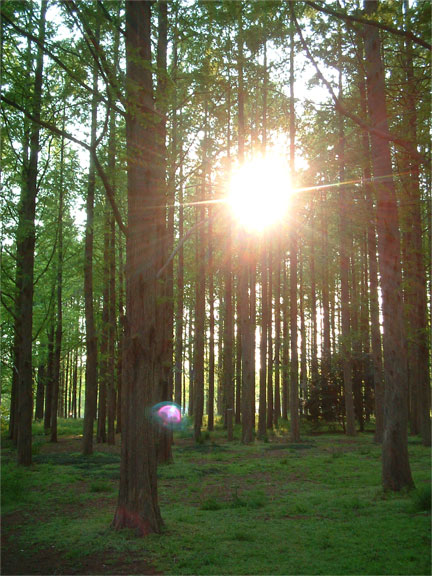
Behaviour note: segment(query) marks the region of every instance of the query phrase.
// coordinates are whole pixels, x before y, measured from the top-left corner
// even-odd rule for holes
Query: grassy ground
[[[141,540],[129,531],[114,532],[110,527],[116,504],[119,475],[119,447],[97,446],[94,456],[84,458],[80,453],[82,423],[60,421],[60,443],[53,445],[47,442],[40,426],[35,424],[34,463],[31,469],[18,469],[10,442],[3,440],[2,461],[2,574],[391,574],[430,575],[430,451],[416,438],[410,438],[409,447],[412,470],[417,489],[411,493],[384,494],[380,486],[380,448],[374,444],[370,432],[350,439],[341,434],[304,434],[301,444],[290,444],[283,427],[267,441],[244,446],[237,442],[226,444],[223,431],[216,431],[202,444],[194,444],[189,430],[178,433],[173,451],[175,464],[159,467],[159,497],[166,531]]]

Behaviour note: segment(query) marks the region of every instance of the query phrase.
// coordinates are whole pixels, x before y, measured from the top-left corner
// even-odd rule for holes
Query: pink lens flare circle
[[[153,411],[157,421],[163,426],[167,428],[174,428],[178,426],[181,422],[181,411],[180,407],[176,404],[171,402],[165,402],[159,404],[154,407]]]

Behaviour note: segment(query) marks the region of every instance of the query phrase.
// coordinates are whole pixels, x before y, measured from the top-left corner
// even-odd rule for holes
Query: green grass
[[[12,529],[18,550],[44,550],[53,547],[78,569],[86,555],[109,553],[111,562],[128,558],[131,563],[143,558],[166,574],[389,574],[423,575],[430,573],[430,452],[415,438],[409,438],[409,453],[416,490],[409,493],[384,493],[381,487],[380,447],[375,445],[370,432],[351,439],[338,432],[304,435],[301,443],[291,444],[284,435],[284,427],[264,441],[243,447],[238,440],[225,444],[223,431],[217,430],[206,437],[202,444],[194,445],[184,430],[173,448],[175,464],[159,467],[159,497],[165,528],[162,534],[139,539],[130,531],[115,532],[110,527],[116,504],[119,473],[119,454],[97,452],[89,458],[77,453],[48,453],[41,444],[31,469],[17,469],[10,444],[4,444],[2,474],[2,497],[3,529],[7,535]],[[72,435],[77,425],[61,422],[64,436]],[[8,516],[19,512],[19,528],[8,526]]]

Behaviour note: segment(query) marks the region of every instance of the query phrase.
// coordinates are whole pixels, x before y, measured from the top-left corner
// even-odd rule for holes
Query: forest
[[[1,0],[1,298],[2,574],[430,574],[432,201],[431,186],[431,3],[423,0]]]

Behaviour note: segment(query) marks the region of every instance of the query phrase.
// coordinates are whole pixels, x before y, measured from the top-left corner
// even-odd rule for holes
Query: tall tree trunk
[[[108,326],[107,361],[107,376],[106,380],[107,394],[107,443],[111,445],[115,444],[116,392],[116,380],[115,375],[116,365],[115,350],[116,328],[116,263],[115,259],[116,251],[116,242],[115,223],[114,214],[108,209],[109,215],[108,262],[108,275],[109,295],[107,321]],[[108,165],[108,174],[110,178],[112,190],[115,192],[117,187],[116,176],[116,157],[117,153],[116,144],[117,133],[116,128],[116,112],[111,108],[109,115]],[[114,68],[117,73],[118,68],[119,48],[119,30],[115,28],[114,33],[113,62]],[[120,8],[120,4],[117,7],[117,16],[119,16]]]
[[[78,368],[78,350],[76,350],[74,357],[73,377],[72,386],[73,391],[72,394],[72,407],[71,409],[74,420],[77,418],[77,402]]]
[[[273,381],[273,283],[273,243],[269,241],[268,252],[268,292],[268,300],[266,304],[268,308],[267,325],[268,334],[267,335],[267,415],[266,427],[271,430],[273,428],[274,406]]]
[[[183,293],[184,287],[184,257],[183,246],[181,246],[178,254],[176,283],[177,287],[177,297],[175,302],[173,296],[173,318],[175,314],[174,355],[174,399],[177,406],[182,406],[183,348],[183,319],[184,297]],[[172,115],[171,160],[171,202],[173,206],[171,213],[172,217],[172,227],[171,238],[174,243],[174,211],[176,184],[177,161],[183,157],[182,139],[178,137],[178,133],[181,128],[182,109],[178,110],[177,102],[178,98],[176,86],[174,86],[174,101]],[[178,48],[179,40],[178,17],[178,7],[177,4],[174,8],[174,23],[172,53],[172,70],[171,75],[174,85],[176,84],[178,69]],[[180,161],[180,167],[178,197],[179,210],[178,217],[179,240],[183,237],[183,163]],[[174,272],[171,266],[170,271],[172,276],[173,295],[174,293]],[[174,301],[176,306],[174,311]]]
[[[275,332],[274,361],[275,369],[274,408],[274,425],[277,426],[281,415],[280,382],[280,360],[281,338],[281,310],[280,306],[281,286],[281,262],[282,256],[280,236],[276,241],[276,259],[275,282]]]
[[[197,442],[201,437],[201,432],[204,404],[204,348],[205,326],[205,288],[206,284],[205,279],[206,272],[205,259],[205,237],[204,226],[202,223],[197,233],[197,262],[198,270],[195,287],[195,335],[194,358],[194,437]],[[203,204],[197,207],[198,217],[198,221],[203,220],[205,213],[205,209]],[[205,198],[204,183],[201,197],[201,201]]]
[[[240,291],[239,282],[237,281],[235,302],[236,310],[236,343],[235,366],[235,424],[241,424],[241,405],[242,383],[242,338],[240,326]]]
[[[157,82],[155,102],[159,118],[156,134],[157,138],[157,185],[161,201],[157,211],[159,246],[159,270],[163,267],[172,251],[174,231],[173,207],[174,201],[173,188],[167,185],[167,154],[166,141],[167,131],[166,124],[167,102],[167,55],[168,33],[168,6],[166,0],[159,0],[157,5],[158,11],[158,35],[156,59],[157,63]],[[157,335],[159,358],[157,362],[160,368],[159,377],[159,401],[171,401],[173,392],[172,387],[172,361],[173,303],[173,268],[170,260],[163,275],[159,278],[158,287],[159,291],[157,313],[160,328]],[[158,437],[158,463],[172,462],[172,431],[164,426],[160,426]]]
[[[117,384],[116,413],[116,432],[120,434],[122,427],[121,417],[122,413],[122,371],[124,348],[124,274],[123,251],[123,240],[122,233],[119,229],[118,234],[118,258],[119,262],[118,271],[118,291],[119,295],[118,302],[118,313],[120,321],[120,324],[118,328],[118,355],[116,368]]]
[[[44,429],[46,435],[50,429],[51,425],[52,399],[53,378],[54,360],[54,345],[55,331],[54,318],[53,316],[48,334],[48,347],[47,368],[46,383],[45,400],[44,423]],[[55,289],[55,283],[53,286],[53,292]]]
[[[425,446],[431,446],[430,395],[430,373],[428,357],[428,323],[426,274],[422,243],[423,230],[422,224],[420,182],[419,165],[415,158],[409,156],[408,161],[410,177],[405,180],[405,192],[408,199],[406,212],[407,220],[407,229],[411,231],[411,242],[407,243],[406,266],[406,280],[409,296],[409,325],[410,329],[409,356],[409,372],[410,380],[417,393],[415,398],[418,426]],[[410,40],[406,40],[405,63],[407,85],[406,96],[406,107],[408,123],[408,137],[412,144],[417,145],[417,115],[416,111],[418,96],[415,90],[415,84],[413,58],[413,48]],[[403,0],[406,29],[410,30],[409,5],[408,0]]]
[[[289,382],[289,374],[290,370],[289,363],[289,285],[287,275],[287,263],[284,257],[283,268],[283,358],[282,381],[282,418],[287,421],[288,417]]]
[[[407,434],[407,379],[405,357],[405,341],[401,284],[400,243],[396,197],[393,179],[388,176],[392,174],[392,165],[388,141],[371,134],[371,143],[373,174],[376,179],[378,246],[383,305],[383,316],[384,334],[383,338],[385,387],[384,406],[384,428],[382,458],[383,470],[383,485],[385,489],[400,490],[405,487],[413,487],[413,482],[408,457]],[[380,53],[381,47],[379,32],[374,26],[365,25],[365,47],[368,99],[368,106],[372,125],[383,132],[388,133],[384,72]],[[364,1],[365,14],[373,15],[378,7],[378,2],[374,0]]]
[[[94,226],[94,202],[96,181],[95,180],[95,169],[93,157],[91,154],[90,159],[86,205],[86,212],[87,216],[85,232],[84,290],[86,330],[86,361],[85,384],[85,403],[83,437],[83,455],[89,455],[93,453],[93,428],[96,415],[97,391],[97,337],[95,325],[93,293],[93,248]],[[94,63],[92,84],[93,90],[91,109],[91,146],[94,147],[96,143],[97,107],[97,97],[98,69]],[[96,38],[99,39],[99,29],[96,29]]]
[[[30,152],[25,184],[22,189],[19,208],[19,219],[17,233],[17,249],[16,253],[17,269],[17,286],[20,290],[19,309],[20,320],[18,378],[17,445],[17,463],[28,467],[32,462],[32,431],[33,401],[32,386],[32,349],[34,254],[35,248],[35,220],[40,130],[38,122],[41,114],[43,63],[43,46],[45,38],[45,31],[47,4],[47,0],[42,0],[39,22],[38,42],[35,73],[34,89],[31,107],[34,122],[31,128],[30,141]]]
[[[183,342],[183,333],[184,323],[183,319],[184,309],[184,251],[182,245],[178,253],[177,278],[177,297],[176,301],[177,305],[176,309],[175,338],[175,402],[185,410],[185,406],[182,402],[182,387],[183,365],[183,355],[184,351]],[[178,221],[179,231],[179,238],[183,238],[183,193],[182,184],[180,184],[178,193],[179,209],[179,217]]]
[[[350,217],[352,209],[351,190],[344,185],[345,175],[345,149],[344,116],[339,112],[338,117],[338,165],[340,187],[338,200],[339,220],[339,232],[340,244],[339,248],[340,258],[340,293],[342,326],[341,337],[341,357],[343,376],[346,422],[346,434],[353,437],[356,433],[352,381],[351,325],[349,299],[349,249],[352,244],[352,225]],[[342,71],[339,70],[339,98],[343,98],[342,81]],[[342,62],[340,30],[339,29],[338,58]]]
[[[208,274],[209,282],[209,357],[208,404],[208,430],[210,431],[214,429],[214,395],[215,373],[215,324],[214,313],[215,309],[214,302],[214,281],[213,268],[214,264],[213,259],[213,237],[212,214],[212,207],[210,204],[208,210],[209,214],[208,235],[208,256],[209,260],[208,265],[209,270]]]
[[[299,278],[299,300],[300,308],[299,312],[300,318],[300,329],[301,339],[300,350],[301,354],[300,359],[300,390],[301,398],[300,413],[303,414],[303,408],[307,393],[307,340],[306,333],[305,312],[304,289],[304,278],[303,274],[304,264],[304,249],[299,252],[300,261]]]
[[[81,355],[80,353],[79,370],[79,380],[78,401],[78,408],[77,412],[78,418],[81,418],[81,409],[82,389],[82,377],[83,373],[81,361]]]
[[[311,317],[312,328],[311,351],[311,376],[312,386],[316,386],[318,381],[318,359],[317,336],[318,332],[317,323],[317,297],[316,284],[315,261],[315,235],[311,239],[309,262],[310,266],[310,295]]]
[[[35,416],[35,420],[39,421],[43,419],[44,398],[45,394],[46,374],[46,366],[43,360],[38,366],[37,377],[37,388],[36,397]]]
[[[376,236],[376,212],[374,206],[374,188],[371,182],[371,177],[369,135],[366,130],[362,130],[363,167],[362,171],[365,184],[364,194],[365,212],[369,217],[367,228],[367,246],[369,266],[369,297],[372,363],[375,407],[375,427],[374,440],[378,443],[382,443],[383,433],[384,388],[382,358],[382,351],[380,327],[379,312],[378,283],[377,247]],[[359,87],[361,107],[363,116],[367,120],[366,83],[362,76]]]
[[[299,412],[298,381],[298,356],[297,299],[297,253],[298,247],[297,232],[293,224],[290,233],[290,323],[291,345],[290,388],[290,435],[291,441],[296,442],[300,440]],[[294,82],[295,78],[294,71],[294,21],[295,17],[294,12],[294,3],[290,2],[290,9],[291,24],[290,31],[290,169],[292,181],[295,185],[295,142],[296,132],[294,98]]]
[[[104,241],[103,264],[102,327],[101,332],[99,354],[99,365],[98,398],[96,443],[106,443],[107,439],[106,427],[107,413],[107,390],[109,377],[108,370],[108,349],[110,334],[109,318],[110,294],[110,280],[109,276],[110,272],[109,260],[110,244],[110,216],[109,212],[108,199],[105,197],[104,218]]]
[[[251,303],[249,295],[249,288],[252,269],[251,256],[252,256],[247,236],[244,232],[240,248],[239,265],[238,293],[240,299],[239,306],[239,323],[241,338],[241,356],[242,360],[241,369],[242,374],[241,383],[242,439],[242,443],[250,443],[253,438],[253,422],[252,405],[254,382],[254,366],[252,365],[254,336],[251,332],[252,325],[251,316]],[[245,122],[244,111],[245,107],[244,70],[243,7],[240,3],[238,11],[237,58],[238,80],[238,154],[240,163],[244,163],[245,129]]]
[[[157,467],[154,437],[155,433],[150,413],[156,394],[158,368],[155,364],[155,349],[157,326],[157,260],[156,247],[159,240],[157,236],[158,229],[154,209],[162,200],[155,184],[153,143],[155,138],[154,111],[151,68],[151,2],[128,0],[126,4],[126,77],[128,90],[127,139],[128,167],[128,221],[126,279],[126,323],[123,365],[122,401],[122,435],[119,497],[113,524],[116,529],[127,527],[134,529],[142,536],[152,532],[160,532],[163,524],[159,509],[157,493]]]
[[[9,437],[16,447],[18,432],[18,396],[21,341],[22,330],[21,323],[22,291],[22,266],[18,258],[15,273],[15,304],[14,335],[12,353],[12,363],[13,367],[11,387],[10,413],[9,428]],[[24,116],[23,123],[22,158],[21,185],[21,197],[25,198],[25,191],[27,184],[27,177],[29,165],[30,129],[30,124],[26,116]],[[30,39],[28,39],[25,54],[26,69],[31,75],[32,59],[32,44]],[[2,33],[1,38],[1,42],[3,42],[4,36]],[[18,237],[19,228],[17,231],[17,239]]]
[[[266,435],[266,393],[267,359],[268,316],[268,268],[267,263],[268,243],[264,238],[261,248],[261,327],[260,350],[259,396],[258,438],[263,439]]]
[[[62,294],[63,288],[63,261],[64,257],[63,250],[63,223],[64,201],[64,154],[65,142],[63,136],[61,140],[60,159],[59,196],[58,219],[57,261],[57,319],[55,341],[53,380],[51,410],[51,442],[57,442],[57,421],[60,379],[61,350],[62,348],[63,324]],[[63,113],[62,128],[65,129],[65,103],[63,106]]]
[[[225,420],[227,431],[227,437],[228,441],[233,441],[234,399],[234,385],[233,362],[234,328],[232,272],[232,243],[231,228],[229,224],[226,237],[227,242],[224,271],[224,323],[223,328],[224,332],[223,339],[223,374],[225,407]]]
[[[233,441],[234,407],[234,366],[233,362],[234,348],[234,318],[233,295],[232,252],[232,222],[230,216],[227,214],[226,246],[223,269],[223,338],[223,355],[222,359],[223,373],[222,382],[223,380],[224,414],[224,421],[227,431],[227,437],[228,441]],[[227,146],[228,172],[231,168],[231,95],[230,68],[228,63],[228,79],[227,112],[228,116],[227,123]]]
[[[322,282],[321,287],[323,314],[322,358],[321,365],[321,369],[323,385],[326,389],[329,386],[331,374],[331,338],[330,315],[329,277],[328,260],[329,247],[328,238],[328,210],[326,209],[327,203],[327,193],[323,191],[320,198],[321,210],[321,244],[322,248],[321,255],[321,260],[322,264],[321,275]]]
[[[364,432],[364,403],[362,387],[361,356],[361,338],[359,326],[359,316],[360,298],[358,288],[359,284],[361,287],[361,280],[358,279],[354,254],[357,252],[354,247],[354,242],[351,245],[351,312],[352,348],[352,362],[353,384],[354,409],[356,418],[358,422],[360,432]]]

